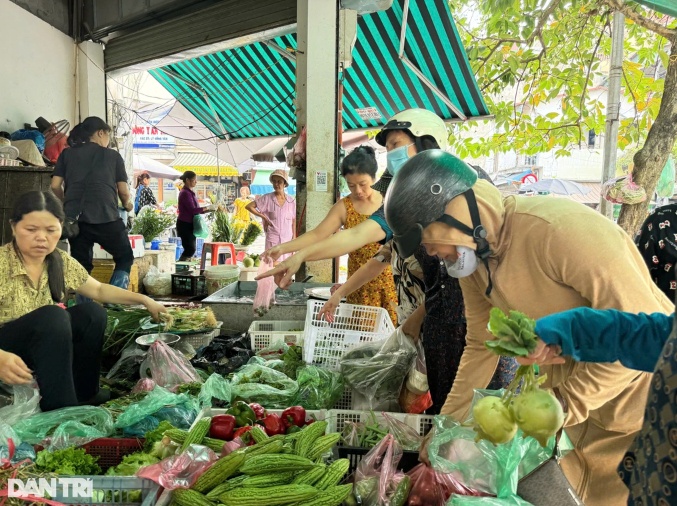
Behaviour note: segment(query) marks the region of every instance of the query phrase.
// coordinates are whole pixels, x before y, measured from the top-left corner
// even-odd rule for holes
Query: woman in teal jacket
[[[567,355],[579,361],[594,362],[611,362],[620,361],[625,367],[655,373],[648,397],[643,427],[618,468],[619,475],[630,491],[627,505],[638,506],[665,506],[677,504],[677,330],[674,317],[661,314],[634,314],[613,310],[598,310],[582,307],[540,318],[536,323],[536,332],[540,339],[537,348],[526,362],[544,364],[564,362],[560,355]]]

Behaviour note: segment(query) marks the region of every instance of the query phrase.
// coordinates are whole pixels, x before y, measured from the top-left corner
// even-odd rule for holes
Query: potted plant
[[[150,250],[150,245],[151,241],[175,224],[176,218],[173,214],[154,208],[150,206],[145,206],[140,210],[133,223],[131,233],[143,236],[146,248]]]

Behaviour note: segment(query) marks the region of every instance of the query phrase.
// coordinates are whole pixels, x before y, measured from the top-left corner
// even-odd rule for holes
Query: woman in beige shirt
[[[107,319],[105,310],[94,302],[88,302],[64,309],[57,304],[64,302],[68,289],[99,302],[122,304],[143,304],[155,318],[166,309],[149,297],[96,281],[74,258],[56,248],[60,237],[65,216],[61,202],[50,192],[31,191],[18,198],[10,218],[13,234],[13,241],[0,247],[0,380],[10,385],[30,383],[36,380],[40,390],[42,411],[81,404],[99,404],[107,400],[109,392],[99,390],[100,359]]]

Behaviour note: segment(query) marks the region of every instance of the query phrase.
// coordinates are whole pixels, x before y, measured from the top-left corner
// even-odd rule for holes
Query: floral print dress
[[[398,304],[396,288],[391,267],[387,267],[379,276],[352,293],[347,297],[347,301],[351,304],[381,307],[387,310],[395,326],[397,325],[397,314],[395,308]],[[378,243],[371,243],[349,254],[348,265],[348,277],[352,276],[359,268],[375,256],[381,247]],[[350,197],[343,198],[347,216],[344,228],[349,229],[354,227],[367,220],[369,216],[356,211]]]

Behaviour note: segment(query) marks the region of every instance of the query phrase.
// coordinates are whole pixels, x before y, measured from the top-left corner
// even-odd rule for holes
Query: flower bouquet
[[[131,231],[132,234],[142,235],[147,244],[166,230],[174,225],[177,217],[172,213],[156,209],[150,206],[145,206],[139,212],[134,221]]]

